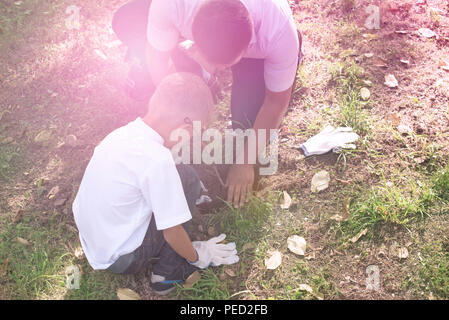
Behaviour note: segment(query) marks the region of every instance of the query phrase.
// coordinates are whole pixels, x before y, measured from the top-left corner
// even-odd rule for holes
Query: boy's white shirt
[[[248,50],[243,57],[248,58],[265,59],[265,67],[264,74],[266,87],[273,92],[282,92],[291,87],[295,79],[298,61],[299,45],[295,21],[287,0],[240,0],[248,9],[254,25],[253,34]],[[192,34],[192,25],[194,17],[203,0],[152,0],[149,15],[149,21],[147,31],[147,37],[150,44],[159,51],[170,51],[176,46],[181,36],[187,40],[194,40]]]
[[[111,265],[122,255],[132,252],[141,245],[153,214],[158,231],[184,223],[192,218],[185,198],[181,181],[170,150],[163,145],[163,138],[139,118],[134,121],[112,132],[96,147],[93,155],[87,167],[72,207],[82,247],[89,262],[94,269],[106,269]]]

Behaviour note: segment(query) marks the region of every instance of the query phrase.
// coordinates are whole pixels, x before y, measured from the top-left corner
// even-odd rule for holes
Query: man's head
[[[248,11],[240,0],[206,0],[201,6],[195,16],[192,27],[193,38],[200,52],[209,63],[225,67],[230,66],[238,62],[248,47],[251,40],[253,25]]]
[[[189,73],[174,73],[164,78],[156,89],[150,101],[147,115],[143,119],[164,138],[165,144],[169,147],[177,142],[170,142],[169,138],[173,131],[177,129],[185,129],[192,137],[193,131],[193,121],[201,121],[202,127],[207,126],[211,118],[213,107],[213,98],[209,88],[199,76]]]

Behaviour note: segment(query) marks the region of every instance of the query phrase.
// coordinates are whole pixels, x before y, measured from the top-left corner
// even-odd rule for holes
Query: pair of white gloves
[[[236,246],[234,242],[224,244],[220,243],[226,238],[226,234],[221,234],[220,236],[212,238],[207,241],[193,241],[192,243],[197,252],[198,256],[198,260],[195,262],[189,262],[193,265],[201,269],[204,269],[210,266],[228,265],[236,263],[240,260],[237,254]]]
[[[343,127],[335,128],[331,126],[326,126],[320,133],[313,137],[309,139],[303,144],[299,147],[303,150],[305,156],[317,155],[324,154],[332,150],[335,152],[342,149],[354,149],[357,147],[352,143],[359,139],[359,137],[351,128],[347,127]]]

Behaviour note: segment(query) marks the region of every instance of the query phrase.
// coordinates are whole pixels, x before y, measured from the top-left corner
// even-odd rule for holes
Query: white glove
[[[344,127],[340,127],[336,129],[331,126],[327,126],[325,129],[315,136],[309,139],[303,144],[299,147],[303,150],[305,156],[317,155],[324,154],[332,150],[336,151],[336,150],[344,148],[350,148],[355,149],[356,147],[353,143],[359,139],[359,136],[353,132],[352,128]]]
[[[220,235],[220,236],[212,238],[207,241],[196,241],[192,242],[193,245],[197,252],[198,256],[198,260],[195,263],[189,262],[193,265],[201,269],[204,269],[210,266],[218,266],[224,264],[233,264],[239,261],[239,257],[237,256],[237,252],[235,243],[233,242],[225,244],[220,244],[226,237],[225,233]]]

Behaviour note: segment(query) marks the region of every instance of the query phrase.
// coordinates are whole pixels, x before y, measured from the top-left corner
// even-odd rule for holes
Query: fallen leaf
[[[283,209],[289,209],[292,203],[292,200],[289,194],[285,191],[283,191],[283,200],[280,206]]]
[[[229,277],[233,278],[237,276],[235,272],[231,269],[225,269],[224,271]]]
[[[251,250],[256,248],[256,245],[255,244],[250,242],[251,243],[247,243],[243,245],[242,250],[243,251]]]
[[[269,258],[268,256],[265,260],[265,264],[266,268],[270,270],[274,270],[280,266],[282,262],[282,254],[278,251],[271,251],[273,252],[269,252]]]
[[[50,191],[47,196],[49,198],[47,199],[51,199],[53,198],[58,194],[59,190],[59,186],[54,186],[56,187],[53,187]]]
[[[430,29],[426,28],[422,28],[418,30],[418,34],[423,37],[430,38],[432,38],[436,36],[436,33]]]
[[[398,87],[398,82],[394,75],[393,74],[389,74],[385,76],[385,85],[391,88],[395,88]]]
[[[325,190],[329,187],[330,177],[329,173],[328,172],[323,170],[315,174],[313,178],[312,177],[311,187],[311,191],[315,193],[315,192],[319,192]]]
[[[409,125],[401,124],[397,126],[397,130],[402,134],[408,134],[412,132],[413,132],[413,130]]]
[[[358,233],[358,234],[349,240],[353,243],[354,243],[358,241],[362,236],[366,235],[368,230],[366,229],[364,229]]]
[[[32,245],[31,244],[29,241],[20,237],[17,237],[17,241],[22,244],[28,246]]]
[[[82,248],[83,247],[77,247],[74,252],[75,257],[78,259],[83,259],[84,257],[84,252]]]
[[[306,256],[305,259],[308,260],[316,259],[316,252],[312,252]]]
[[[369,90],[370,89],[365,88],[361,88],[360,93],[361,98],[366,101],[370,99],[371,94]]]
[[[371,60],[373,61],[371,62],[373,66],[382,68],[386,68],[388,67],[387,62],[386,60],[379,57],[377,57]]]
[[[410,63],[410,61],[409,60],[401,59],[400,62],[408,66]]]
[[[367,40],[370,41],[377,39],[377,35],[373,34],[362,34],[362,37]]]
[[[439,68],[440,68],[446,71],[449,71],[449,62],[445,60],[441,59],[439,61]]]
[[[117,291],[117,295],[120,301],[121,300],[141,300],[141,298],[139,294],[132,290],[127,288],[119,288]]]
[[[298,288],[298,290],[303,291],[305,291],[309,293],[313,294],[313,290],[312,287],[306,284],[300,284]]]
[[[371,58],[375,55],[372,53],[366,53],[363,55],[367,58]]]
[[[76,136],[72,134],[71,134],[67,136],[64,141],[64,145],[71,147],[75,147],[79,145],[79,142]]]
[[[401,259],[405,259],[409,256],[408,249],[406,247],[402,247],[398,249],[398,257]]]
[[[3,139],[1,143],[4,145],[8,144],[13,142],[15,140],[11,137],[6,137],[8,138]]]
[[[201,279],[201,276],[199,272],[197,271],[195,271],[186,279],[184,284],[183,287],[186,288],[191,288],[193,285],[194,284]]]
[[[300,256],[304,256],[305,255],[306,247],[306,240],[302,237],[296,236],[298,235],[293,235],[287,239],[288,249],[292,252]]]
[[[52,136],[52,131],[48,130],[42,130],[35,136],[34,141],[34,142],[43,146],[48,146]]]
[[[372,85],[372,81],[368,80],[363,80],[363,82],[366,86],[371,87]]]

